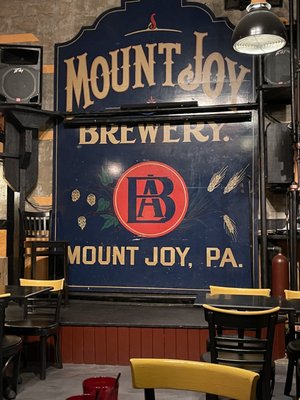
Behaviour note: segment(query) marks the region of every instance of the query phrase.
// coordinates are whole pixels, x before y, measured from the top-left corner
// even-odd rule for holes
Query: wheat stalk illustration
[[[237,240],[237,231],[235,222],[226,214],[224,215],[223,216],[223,225],[227,235],[229,235],[232,239],[232,240],[236,242]]]
[[[244,179],[248,165],[247,166],[234,174],[229,180],[227,184],[224,189],[223,193],[225,194],[229,193],[238,186],[240,182]]]
[[[214,191],[220,185],[226,174],[226,173],[228,166],[224,166],[226,167],[221,168],[218,172],[214,173],[211,178],[209,184],[207,188],[207,191],[210,192]]]

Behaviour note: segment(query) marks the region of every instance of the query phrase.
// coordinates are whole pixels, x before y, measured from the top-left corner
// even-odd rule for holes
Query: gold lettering
[[[205,135],[200,131],[204,128],[204,124],[202,123],[198,123],[192,127],[190,123],[184,123],[184,129],[183,142],[191,142],[191,135],[193,135],[197,141],[202,142],[207,142],[209,139],[209,135],[207,134]]]
[[[84,127],[80,127],[79,142],[79,144],[96,144],[99,139],[99,135],[97,132],[97,128],[95,127],[90,127],[88,128]]]
[[[241,65],[239,66],[240,72],[236,78],[235,70],[235,66],[237,63],[233,61],[226,57],[225,56],[225,60],[227,64],[228,68],[230,82],[231,90],[231,102],[236,104],[237,100],[237,95],[239,90],[242,83],[245,78],[246,74],[251,72],[250,70]]]
[[[133,127],[129,127],[125,125],[122,125],[121,128],[121,143],[124,144],[131,144],[136,142],[136,139],[130,140],[128,138],[128,134],[133,132]]]
[[[108,265],[110,264],[111,256],[111,248],[112,247],[108,246],[105,248],[106,252],[106,258],[104,258],[104,248],[103,246],[99,246],[98,251],[98,263],[101,265]]]
[[[145,125],[140,125],[138,126],[142,144],[147,142],[147,138],[150,137],[150,143],[155,143],[158,129],[159,126],[157,125],[149,125],[143,126]]]
[[[193,72],[191,63],[184,69],[179,73],[177,80],[179,87],[187,91],[192,91],[197,89],[201,85],[202,81],[202,76],[203,70],[202,72],[203,65],[202,67],[203,49],[203,40],[209,33],[204,33],[194,32],[196,39],[196,50],[194,59],[195,61],[195,67]]]
[[[225,124],[220,124],[220,125],[212,123],[213,124],[209,124],[210,128],[211,127],[213,131],[213,137],[212,141],[214,142],[221,141],[220,136],[220,132],[222,128],[224,125]]]
[[[172,139],[171,136],[171,132],[174,131],[176,132],[177,130],[177,126],[172,126],[168,124],[166,124],[164,125],[163,134],[163,143],[176,143],[180,141],[180,140],[181,139],[177,138]]]
[[[181,44],[179,43],[159,43],[158,48],[158,54],[164,54],[165,51],[165,82],[163,82],[162,86],[165,86],[172,87],[176,85],[173,83],[172,68],[172,67],[174,63],[172,56],[173,50],[175,51],[175,54],[181,54]]]
[[[83,264],[87,265],[91,265],[95,264],[96,260],[96,248],[93,246],[84,246],[82,249],[82,260]]]
[[[105,58],[101,56],[97,56],[93,61],[91,68],[91,88],[93,93],[96,98],[100,100],[105,98],[108,94],[110,89],[110,73],[108,64]],[[99,78],[98,69],[100,66],[102,70],[101,76],[102,78],[102,89],[99,89],[99,87],[98,78]]]
[[[176,247],[176,250],[180,258],[180,266],[185,266],[185,258],[190,249],[190,247],[187,247],[182,251],[180,247]]]
[[[160,251],[161,263],[164,266],[173,266],[175,263],[175,249],[172,247],[162,247]]]
[[[133,246],[127,246],[126,249],[129,253],[129,261],[131,266],[133,266],[135,263],[135,254],[139,249],[139,247]]]
[[[120,140],[116,139],[116,137],[115,136],[118,131],[119,126],[101,126],[100,133],[100,144],[106,144],[109,142],[113,144],[117,144],[120,143]]]
[[[83,88],[84,101],[83,108],[85,109],[95,103],[90,99],[89,80],[87,66],[87,53],[77,56],[78,62],[77,76],[74,66],[75,57],[63,61],[67,64],[66,81],[66,111],[70,113],[73,109],[73,91],[74,93],[77,105],[79,108],[82,90]]]
[[[125,263],[125,246],[121,246],[120,248],[116,246],[113,246],[112,257],[112,263],[113,265],[117,265],[117,263],[124,265]]]
[[[80,259],[80,246],[75,246],[73,252],[72,250],[69,245],[68,247],[68,256],[70,264],[80,264],[81,260]]]
[[[131,47],[130,45],[129,47],[114,51],[109,53],[111,57],[111,84],[113,90],[119,93],[128,90],[129,86],[130,79],[129,78],[130,72],[129,54]],[[118,56],[121,51],[123,55],[123,60],[122,65],[119,69],[118,64]],[[123,70],[122,77],[122,81],[119,85],[118,79],[120,70]]]
[[[142,81],[142,71],[143,71],[149,87],[156,85],[154,78],[154,67],[155,63],[154,58],[154,50],[157,44],[146,44],[146,48],[148,49],[148,57],[147,59],[143,48],[140,44],[132,47],[135,52],[135,82],[133,86],[132,85],[133,89],[142,88],[146,85]]]
[[[156,266],[158,262],[158,247],[153,247],[153,256],[151,261],[150,258],[145,258],[145,264],[149,266]]]
[[[88,127],[82,126],[79,130],[79,139],[78,143],[82,145],[92,145],[98,143],[102,145],[111,144],[133,144],[137,142],[145,144],[146,143],[156,143],[158,140],[162,143],[177,143],[181,142],[190,143],[194,139],[200,142],[204,143],[209,141],[216,142],[222,141],[221,135],[221,131],[225,124],[214,124],[216,123],[207,124],[199,123],[191,125],[188,121],[182,125],[171,125],[167,123],[163,125],[140,125],[136,128],[125,125],[107,125],[109,126],[101,125],[101,127],[93,126]],[[183,134],[181,131],[183,128]]]
[[[229,80],[230,97],[233,103],[237,102],[239,90],[247,75],[251,70],[241,65],[238,66],[239,72],[237,71],[237,63],[218,52],[213,52],[204,57],[204,39],[208,36],[208,32],[198,32],[194,31],[195,49],[193,60],[184,69],[179,72],[178,77],[174,76],[175,55],[182,55],[182,43],[149,43],[143,46],[139,44],[118,49],[109,52],[110,61],[100,54],[91,60],[87,60],[87,53],[64,60],[66,67],[66,111],[71,112],[73,108],[73,102],[84,109],[94,104],[91,94],[97,99],[102,100],[106,98],[111,90],[120,93],[124,93],[130,88],[135,89],[156,86],[156,75],[162,77],[162,87],[174,87],[178,85],[180,89],[190,92],[199,89],[199,93],[205,95],[210,99],[219,97],[224,87],[225,78]],[[217,71],[215,83],[211,78],[213,69]],[[91,65],[89,72],[87,66]],[[135,61],[130,63],[131,58]],[[160,64],[156,66],[159,60]]]
[[[220,259],[220,252],[219,248],[213,247],[208,247],[206,250],[206,265],[207,267],[211,267],[212,266],[212,262]]]
[[[233,266],[231,267],[238,267],[238,265],[236,261],[231,248],[225,248],[225,250],[220,263],[220,267],[224,267],[225,263],[229,263]]]
[[[225,65],[223,57],[220,53],[214,52],[209,55],[206,60],[203,69],[203,90],[206,95],[211,98],[216,98],[221,95],[224,83],[225,71]],[[212,89],[211,80],[211,74],[212,66],[214,62],[217,64],[217,68],[218,72],[217,71],[216,80],[215,87],[216,88]]]

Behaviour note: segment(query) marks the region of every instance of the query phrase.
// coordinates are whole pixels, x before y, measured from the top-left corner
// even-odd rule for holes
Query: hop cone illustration
[[[94,206],[96,202],[96,196],[93,194],[89,194],[87,197],[87,202],[90,206]]]
[[[85,228],[86,224],[86,218],[83,216],[79,216],[77,221],[79,226],[82,230]]]
[[[72,192],[71,197],[73,202],[75,202],[79,200],[80,196],[80,191],[78,189],[74,189]]]

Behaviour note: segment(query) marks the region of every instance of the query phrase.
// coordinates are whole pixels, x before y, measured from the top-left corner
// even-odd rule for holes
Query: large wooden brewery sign
[[[206,288],[211,284],[251,286],[253,277],[252,211],[253,207],[253,171],[256,137],[253,127],[253,116],[245,121],[221,121],[217,114],[215,118],[187,118],[179,121],[167,112],[160,122],[149,122],[149,116],[155,116],[155,106],[163,105],[185,107],[187,102],[195,102],[200,108],[206,105],[208,112],[216,106],[251,102],[253,97],[252,58],[236,54],[231,47],[232,28],[226,19],[216,18],[205,5],[181,0],[123,0],[120,8],[113,9],[99,16],[91,27],[83,27],[74,40],[56,45],[56,72],[55,83],[56,111],[70,113],[70,118],[80,116],[83,122],[76,125],[62,123],[57,126],[55,149],[55,205],[56,239],[69,240],[69,283],[71,290],[120,291],[159,291],[189,293]],[[112,123],[101,120],[101,115],[116,116],[121,109],[122,120]]]

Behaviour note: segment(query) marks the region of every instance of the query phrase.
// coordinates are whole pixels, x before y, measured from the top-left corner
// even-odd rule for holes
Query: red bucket
[[[119,385],[117,379],[112,377],[92,377],[84,380],[82,384],[83,388],[83,394],[91,394],[95,397],[98,392],[98,400],[118,400],[118,389]]]
[[[96,398],[93,395],[89,394],[82,394],[78,395],[75,395],[67,398],[66,400],[93,400]]]

